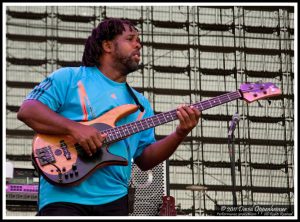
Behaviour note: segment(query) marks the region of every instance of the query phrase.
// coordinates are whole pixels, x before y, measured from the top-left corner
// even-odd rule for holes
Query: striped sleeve
[[[28,95],[26,99],[28,100],[29,99],[37,100],[51,87],[53,82],[53,78],[47,77],[47,78],[34,88],[30,94]]]
[[[43,80],[39,85],[35,86],[33,90],[29,93],[25,100],[37,100],[43,103],[48,106],[52,110],[57,112],[63,104],[64,104],[69,85],[70,85],[71,79],[71,73],[68,69],[64,68],[56,71]]]

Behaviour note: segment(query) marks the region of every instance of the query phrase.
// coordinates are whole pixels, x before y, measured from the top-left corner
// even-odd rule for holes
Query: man
[[[78,122],[89,121],[102,115],[113,108],[126,104],[134,104],[137,100],[144,108],[144,112],[137,111],[118,121],[117,125],[121,125],[135,121],[139,118],[146,118],[153,115],[153,111],[147,99],[139,93],[126,85],[126,78],[128,74],[138,69],[141,45],[137,29],[128,20],[114,19],[106,19],[93,30],[86,42],[82,61],[84,66],[61,68],[53,73],[37,86],[33,90],[24,101],[18,113],[18,119],[24,122],[36,132],[42,134],[67,135],[73,138],[83,148],[87,155],[92,157],[101,146],[107,135],[93,127]],[[161,140],[156,142],[154,138],[154,130],[150,129],[139,132],[125,139],[110,145],[109,151],[114,154],[128,159],[128,166],[112,165],[100,168],[95,171],[78,185],[66,187],[58,186],[48,183],[42,176],[40,180],[39,203],[39,215],[48,216],[75,216],[79,215],[86,216],[121,216],[128,215],[127,195],[131,172],[131,160],[133,160],[141,170],[148,170],[170,157],[189,132],[197,125],[201,113],[193,107],[183,106],[178,108],[177,113],[179,120],[179,124],[175,132]]]

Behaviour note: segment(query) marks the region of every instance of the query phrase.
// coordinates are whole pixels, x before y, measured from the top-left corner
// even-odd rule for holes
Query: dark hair
[[[88,38],[85,43],[85,47],[82,58],[82,64],[85,66],[100,66],[99,59],[103,52],[102,46],[102,42],[105,40],[113,40],[117,35],[121,35],[124,30],[125,32],[125,28],[124,25],[128,25],[131,31],[132,29],[137,30],[137,29],[134,25],[134,24],[129,21],[124,19],[112,18],[108,18],[104,20],[103,20],[97,27],[92,30],[92,33]]]

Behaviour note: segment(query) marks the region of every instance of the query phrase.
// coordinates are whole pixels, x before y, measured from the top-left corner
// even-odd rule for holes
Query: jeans
[[[128,197],[126,194],[125,196],[110,203],[98,205],[87,205],[65,202],[58,202],[49,204],[45,206],[38,212],[37,216],[128,216]]]

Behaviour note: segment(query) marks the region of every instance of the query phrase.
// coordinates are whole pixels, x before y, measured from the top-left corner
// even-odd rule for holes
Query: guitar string
[[[105,143],[105,141],[104,140],[104,144],[112,143],[125,138],[131,135],[140,131],[138,125],[136,124],[141,124],[141,129],[145,130],[154,126],[146,125],[142,123],[148,123],[146,122],[150,120],[155,124],[153,125],[158,126],[159,124],[163,124],[173,120],[176,120],[172,118],[177,118],[176,110],[172,110],[167,112],[158,114],[154,116],[131,123],[116,127],[102,131],[102,133],[104,133],[111,136],[108,137],[112,138],[112,140]],[[219,103],[220,105],[231,101],[241,97],[239,91],[234,91],[236,92],[232,92],[225,94],[200,102],[191,105],[201,110],[204,110],[210,107],[215,107],[213,106],[219,105],[215,102],[212,106],[211,101],[219,99]],[[128,135],[124,134],[124,135],[119,136],[124,129],[122,128],[127,128],[128,132],[130,128],[133,132]],[[60,143],[56,143],[58,144],[54,144],[46,146],[47,147],[54,148],[58,148],[60,147]],[[69,142],[70,143],[74,144],[72,146],[75,144],[73,139],[69,140],[64,140],[67,146],[70,146]],[[235,96],[238,98],[230,98],[230,96]],[[153,122],[159,120],[157,124]],[[149,127],[145,129],[144,129],[143,126]],[[167,116],[167,118],[171,117],[171,119],[166,119]],[[131,125],[135,125],[133,124],[137,125],[132,127]],[[134,131],[134,130],[138,129],[138,131]],[[221,99],[226,99],[224,100]],[[113,132],[115,131],[116,133]]]

